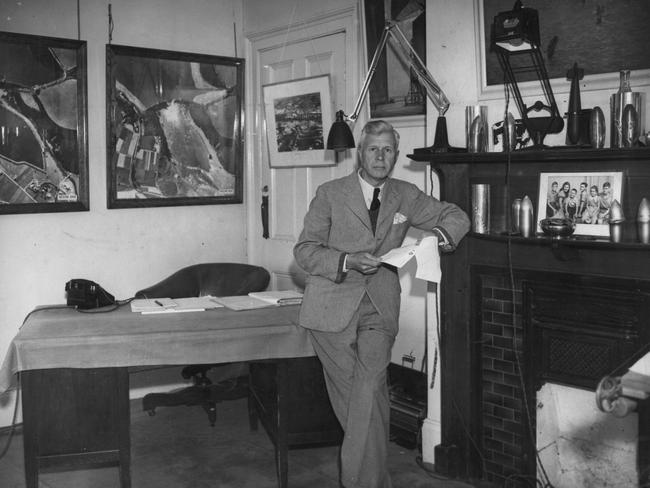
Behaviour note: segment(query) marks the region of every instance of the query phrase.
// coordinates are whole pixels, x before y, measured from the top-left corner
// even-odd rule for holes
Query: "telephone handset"
[[[109,293],[96,283],[92,281],[83,279],[72,279],[66,283],[65,288],[67,295],[67,306],[74,306],[79,309],[91,309],[115,304],[115,297]]]

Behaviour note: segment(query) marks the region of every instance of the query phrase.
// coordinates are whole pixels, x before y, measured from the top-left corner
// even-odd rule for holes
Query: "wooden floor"
[[[256,432],[249,431],[246,399],[219,404],[217,422],[214,428],[210,427],[205,412],[199,407],[160,407],[152,418],[142,411],[140,401],[133,401],[131,405],[132,471],[133,488],[277,488],[273,447],[263,428]],[[339,488],[337,472],[337,447],[292,449],[289,454],[289,488]],[[469,488],[467,484],[433,477],[419,465],[416,459],[419,451],[405,449],[391,442],[389,467],[395,488]],[[40,488],[119,488],[117,468],[98,468],[84,471],[48,473],[40,475]],[[24,488],[22,429],[17,426],[6,453],[0,460],[0,487],[5,488]],[[4,450],[9,438],[9,428],[0,432],[0,453]]]

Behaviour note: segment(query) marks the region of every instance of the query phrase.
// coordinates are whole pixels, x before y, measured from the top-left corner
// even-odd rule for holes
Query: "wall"
[[[112,43],[123,45],[228,56],[235,56],[234,30],[237,34],[237,47],[241,46],[242,9],[239,0],[137,0],[82,0],[80,4],[80,38],[87,41],[88,65],[90,211],[61,214],[1,215],[0,223],[0,354],[2,358],[27,313],[37,305],[65,303],[64,285],[71,277],[87,278],[98,282],[119,299],[129,298],[139,289],[153,283],[185,265],[209,261],[246,261],[246,209],[245,204],[110,210],[106,209],[105,130],[105,46],[108,41],[108,4],[112,5],[114,27]],[[0,0],[0,31],[77,39],[77,2],[73,0]],[[15,393],[0,394],[0,426],[10,424],[13,412]],[[146,385],[150,382],[144,373],[132,379],[132,383]],[[176,373],[168,378],[181,378]]]

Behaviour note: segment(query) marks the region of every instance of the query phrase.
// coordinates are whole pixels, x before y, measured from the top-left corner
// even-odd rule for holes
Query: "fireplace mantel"
[[[649,342],[645,324],[622,320],[610,331],[599,325],[591,335],[588,326],[573,335],[551,320],[548,324],[530,311],[544,302],[548,283],[568,283],[576,296],[597,304],[612,294],[621,317],[649,316],[650,307],[650,245],[638,243],[634,221],[641,198],[650,198],[650,148],[600,149],[549,148],[538,151],[517,151],[510,153],[440,153],[409,155],[414,161],[428,163],[439,178],[442,199],[457,204],[470,214],[471,184],[490,184],[491,233],[486,234],[470,233],[455,252],[442,257],[443,279],[441,286],[441,417],[442,441],[435,449],[435,468],[442,474],[468,479],[483,479],[490,456],[481,440],[492,418],[484,416],[486,389],[485,364],[495,361],[507,370],[509,362],[490,357],[491,349],[485,346],[493,329],[500,328],[499,320],[514,327],[505,327],[517,342],[514,353],[506,347],[504,352],[522,359],[521,385],[510,385],[514,391],[524,391],[523,399],[530,404],[530,398],[543,381],[560,381],[590,390],[595,389],[598,372],[611,366],[629,368],[635,346]],[[626,220],[622,240],[613,242],[607,237],[554,239],[541,235],[525,238],[509,233],[511,205],[513,198],[528,195],[537,207],[540,172],[623,172],[622,205]],[[606,351],[607,361],[580,377],[569,372],[558,379],[552,373],[537,370],[537,363],[549,359],[535,356],[538,344],[533,341],[549,343],[552,357],[573,340],[587,358],[601,350]],[[512,439],[498,439],[517,456],[523,457],[522,465],[509,470],[535,475],[535,461],[530,449],[520,452]],[[650,409],[642,404],[639,411],[639,430],[650,434]],[[648,445],[638,445],[638,453],[650,462]],[[512,338],[497,338],[498,341],[515,343]],[[485,311],[493,303],[502,309]],[[515,409],[514,418],[521,423],[520,413]],[[497,327],[487,317],[496,316]],[[581,307],[576,307],[575,313],[580,314]],[[511,412],[508,404],[502,410]]]

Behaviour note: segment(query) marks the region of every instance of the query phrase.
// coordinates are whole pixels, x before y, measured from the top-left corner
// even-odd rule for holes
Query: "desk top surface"
[[[85,368],[212,363],[288,357],[303,357],[314,355],[306,330],[298,325],[299,306],[274,306],[254,310],[234,311],[222,308],[198,312],[147,314],[133,313],[127,305],[106,313],[88,312],[84,313],[68,307],[40,307],[30,313],[9,348],[0,372],[0,392],[10,387],[15,373],[25,370],[59,368]]]

